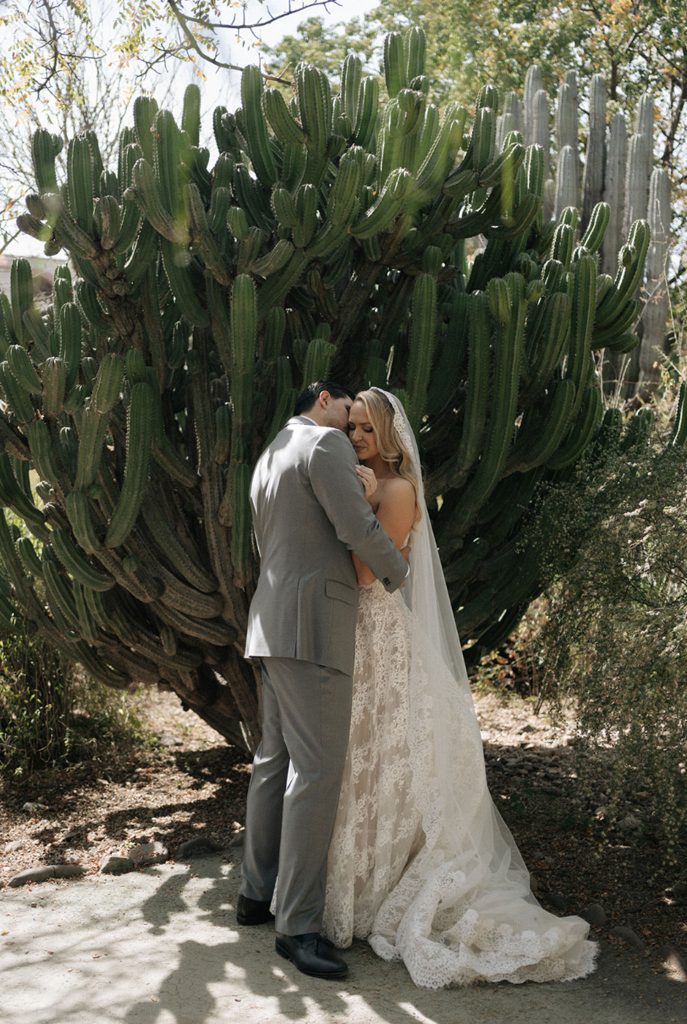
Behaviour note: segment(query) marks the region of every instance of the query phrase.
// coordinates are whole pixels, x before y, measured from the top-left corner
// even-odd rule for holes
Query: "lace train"
[[[587,940],[588,924],[577,917],[556,918],[540,907],[530,891],[527,871],[488,793],[481,738],[469,691],[458,686],[434,651],[425,650],[414,619],[399,593],[390,595],[377,583],[360,591],[350,743],[330,854],[323,931],[338,947],[347,947],[354,937],[367,939],[380,958],[403,960],[415,984],[431,988],[482,981],[572,980],[592,972],[597,945]]]

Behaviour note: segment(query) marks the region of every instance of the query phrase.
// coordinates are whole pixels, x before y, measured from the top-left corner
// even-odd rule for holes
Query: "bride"
[[[375,387],[357,394],[349,415],[349,436],[362,465],[359,470],[370,503],[387,534],[401,547],[410,541],[410,583],[389,595],[364,564],[355,560],[361,590],[357,624],[350,741],[329,860],[323,933],[338,947],[347,947],[355,937],[366,939],[378,955],[388,960],[403,960],[416,985],[433,988],[475,982],[573,980],[593,971],[597,945],[587,940],[588,924],[578,917],[557,918],[542,909],[530,891],[528,873],[512,837],[489,796],[480,734],[454,619],[424,498],[418,449],[401,403],[392,395]]]

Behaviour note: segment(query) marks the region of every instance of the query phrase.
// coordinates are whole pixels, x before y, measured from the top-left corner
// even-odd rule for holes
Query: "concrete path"
[[[350,976],[343,984],[306,978],[274,953],[272,927],[236,928],[233,911],[238,884],[237,867],[216,857],[193,861],[193,865],[168,864],[120,877],[95,877],[4,892],[0,896],[0,1021],[4,1024],[239,1024],[326,1024],[585,1024],[687,1024],[687,986],[652,974],[644,960],[604,948],[597,973],[584,981],[564,984],[484,986],[435,992],[414,988],[402,964],[385,964],[360,942],[347,954]]]

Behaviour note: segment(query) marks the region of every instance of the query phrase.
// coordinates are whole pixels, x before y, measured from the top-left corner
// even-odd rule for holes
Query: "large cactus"
[[[575,207],[580,211],[582,228],[588,223],[597,204],[602,200],[610,207],[610,220],[602,248],[603,272],[613,274],[623,242],[636,219],[648,219],[654,243],[644,276],[638,283],[636,296],[645,308],[638,330],[640,344],[629,357],[620,351],[609,351],[603,380],[608,391],[617,390],[618,376],[622,376],[622,393],[629,398],[637,392],[645,398],[659,378],[658,363],[666,342],[667,293],[666,268],[670,230],[670,198],[668,177],[660,168],[653,169],[653,99],[649,93],[641,96],[637,106],[633,133],[629,136],[626,116],[618,111],[607,126],[606,119],[607,86],[602,75],[594,75],[589,86],[587,133],[582,176],[579,167],[577,80],[575,72],[569,72],[559,88],[554,108],[556,156],[549,175],[548,141],[550,132],[551,108],[539,66],[528,68],[522,105],[512,99],[499,119],[511,129],[522,130],[526,141],[543,144],[546,158],[545,215],[558,217],[565,207]]]
[[[626,351],[635,344],[636,291],[650,238],[644,221],[633,224],[614,279],[596,268],[609,210],[598,203],[580,239],[575,210],[565,207],[554,225],[542,216],[546,163],[542,149],[509,130],[495,146],[498,97],[490,87],[481,92],[471,125],[464,110],[451,105],[441,114],[429,99],[421,31],[386,39],[386,101],[352,55],[345,61],[340,94],[332,97],[327,77],[310,65],[297,68],[295,94],[288,104],[252,67],[243,73],[241,109],[213,111],[216,160],[199,144],[200,95],[195,85],[188,88],[180,125],[148,97],[136,100],[133,127],[122,130],[118,169],[103,168],[92,133],[70,141],[66,184],[59,186],[55,166],[60,141],[39,130],[33,148],[37,189],[19,223],[51,252],[66,251],[74,269],[56,271],[52,306],[44,313],[34,305],[28,263],[16,261],[10,295],[0,300],[0,442],[0,502],[26,523],[27,537],[0,514],[0,624],[9,629],[14,609],[95,675],[118,686],[140,681],[166,686],[228,737],[252,747],[258,734],[255,670],[242,659],[247,608],[255,583],[256,564],[250,541],[248,486],[252,464],[289,414],[298,388],[329,373],[354,387],[381,383],[403,394],[423,448],[428,494],[463,639],[491,643],[504,634],[538,587],[537,564],[516,548],[519,524],[540,481],[566,473],[589,444],[618,433],[617,410],[605,411],[593,353],[601,347]],[[487,247],[468,265],[466,239],[485,237]]]

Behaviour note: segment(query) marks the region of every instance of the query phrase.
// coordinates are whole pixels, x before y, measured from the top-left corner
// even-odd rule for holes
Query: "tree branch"
[[[267,8],[269,17],[250,23],[246,21],[245,7],[243,13],[243,20],[238,22],[236,14],[230,23],[212,22],[204,18],[196,17],[188,14],[184,15],[186,22],[198,24],[205,28],[213,30],[222,29],[230,29],[236,31],[242,31],[246,30],[253,31],[274,23],[284,18],[299,14],[316,7],[324,7],[326,11],[330,5],[342,7],[340,0],[304,0],[299,7],[292,7],[292,0],[288,1],[288,9],[280,14],[273,15]]]
[[[189,19],[181,10],[176,0],[166,0],[180,27],[187,44],[187,48],[197,54],[200,58],[216,67],[228,70],[243,71],[243,66],[221,61],[203,49],[189,25]],[[279,82],[287,85],[292,84],[282,76],[276,75],[262,74],[266,80]]]
[[[46,73],[45,79],[41,82],[37,84],[36,93],[36,97],[39,98],[42,92],[48,85],[57,73],[59,54],[58,42],[60,34],[55,23],[51,6],[49,0],[40,0],[45,11],[49,28],[49,36],[46,41],[50,47],[52,54],[52,63],[50,68]]]

